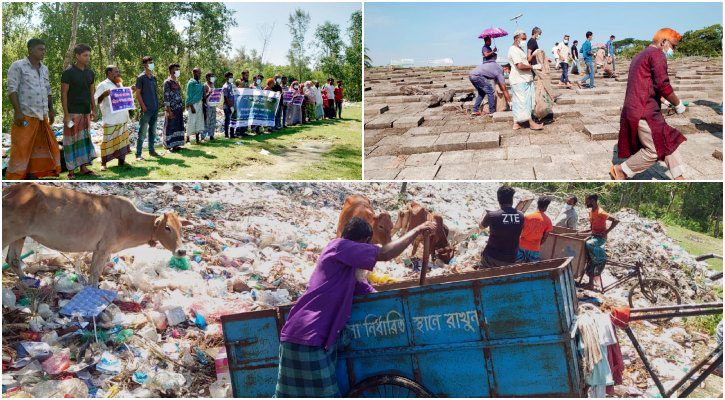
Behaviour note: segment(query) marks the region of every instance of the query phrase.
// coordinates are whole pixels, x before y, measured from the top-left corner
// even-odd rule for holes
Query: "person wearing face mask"
[[[595,88],[594,77],[595,69],[593,61],[593,54],[591,42],[593,37],[593,33],[589,30],[586,34],[586,42],[582,45],[581,52],[582,56],[587,68],[587,75],[580,80],[576,82],[578,87],[581,89],[582,87],[582,83],[589,80],[589,88],[591,89]]]
[[[560,85],[564,85],[568,88],[571,88],[571,84],[568,77],[569,67],[571,60],[571,55],[570,50],[568,45],[569,39],[569,35],[565,35],[562,41],[556,49],[562,71],[562,74],[560,80]]]
[[[178,151],[184,144],[184,123],[183,119],[184,103],[182,96],[181,86],[178,80],[180,73],[180,65],[175,63],[169,65],[168,69],[169,73],[169,77],[164,82],[163,88],[165,112],[164,129],[164,139],[163,137],[164,146],[171,151]]]
[[[288,104],[288,119],[287,124],[291,126],[297,125],[302,122],[302,110],[300,104],[294,104],[296,99],[305,95],[300,92],[300,87],[299,82],[295,80],[290,85],[291,89],[294,93],[293,97]]]
[[[216,106],[212,106],[208,105],[208,97],[214,92],[216,77],[211,71],[205,75],[206,81],[204,87],[203,104],[205,128],[203,135],[203,139],[208,137],[209,141],[213,141],[216,128]]]
[[[510,96],[506,87],[504,74],[507,70],[510,71],[510,65],[504,66],[503,67],[494,61],[487,61],[470,71],[469,76],[469,80],[473,85],[477,92],[477,96],[474,102],[472,114],[476,116],[482,115],[479,109],[484,98],[488,95],[488,112],[486,115],[491,116],[496,110],[497,98],[496,100],[494,86],[497,84],[503,93],[506,103],[510,102]]]
[[[315,112],[316,120],[324,119],[324,115],[323,100],[322,93],[320,89],[320,84],[317,80],[313,82],[312,89],[314,93],[315,97]]]
[[[139,75],[136,80],[135,91],[135,95],[141,109],[138,136],[136,147],[136,160],[143,160],[142,153],[144,139],[148,134],[148,149],[151,156],[158,157],[160,156],[154,149],[158,116],[159,104],[157,96],[158,88],[156,77],[153,73],[154,67],[153,59],[149,56],[142,57],[142,64],[144,68],[144,72]]]
[[[334,93],[335,88],[334,83],[334,79],[332,78],[328,78],[326,84],[323,88],[327,90],[328,94],[333,93]],[[329,106],[333,108],[332,113],[332,118],[335,118],[335,109],[336,103],[335,105],[334,103]]]
[[[532,30],[531,37],[526,43],[527,60],[529,64],[533,66],[537,64],[537,60],[536,60],[534,55],[535,51],[539,49],[538,43],[537,39],[541,36],[542,30],[538,27],[534,27]]]
[[[186,126],[187,132],[186,142],[188,143],[193,134],[195,136],[196,142],[199,145],[200,135],[205,130],[204,122],[204,118],[202,110],[202,103],[204,91],[204,87],[200,81],[201,77],[201,70],[198,68],[194,68],[192,72],[193,74],[192,78],[188,81],[186,89],[186,101],[188,113]]]
[[[282,128],[286,128],[287,126],[287,111],[289,108],[289,104],[284,102],[285,101],[280,101],[279,103],[282,110]],[[282,94],[290,89],[287,85],[287,77],[282,75],[282,79],[280,81],[280,86],[282,89]]]
[[[577,230],[578,222],[578,215],[576,210],[574,207],[577,203],[578,200],[576,196],[570,196],[567,200],[562,210],[555,220],[554,223],[555,226],[563,227],[575,230]]]
[[[517,130],[521,128],[520,124],[528,121],[530,129],[535,130],[542,130],[544,126],[533,121],[532,116],[534,94],[533,77],[533,70],[537,69],[541,69],[541,65],[530,65],[527,60],[527,56],[521,48],[526,41],[526,36],[525,32],[521,30],[517,30],[514,34],[514,44],[509,48],[508,59],[511,69],[509,80],[512,90],[511,98],[513,119],[513,129]]]
[[[607,41],[605,45],[607,57],[611,57],[612,70],[613,74],[616,74],[615,57],[615,53],[614,46],[615,36],[611,34],[609,41]]]
[[[610,168],[610,178],[617,180],[629,178],[648,169],[660,160],[664,160],[674,180],[682,180],[685,171],[678,148],[686,139],[680,132],[667,124],[661,111],[661,98],[666,99],[674,108],[678,115],[686,112],[686,107],[674,92],[669,80],[667,58],[672,57],[681,37],[679,33],[669,28],[664,28],[656,32],[650,45],[639,53],[632,60],[629,69],[627,87],[623,107],[621,112],[618,145],[618,154],[620,158],[628,158],[625,162]]]
[[[272,131],[282,129],[283,125],[283,114],[282,109],[283,105],[282,96],[283,90],[281,85],[282,83],[282,78],[280,74],[275,74],[274,83],[271,90],[280,94],[280,100],[278,104],[278,107],[275,114],[275,125]]]
[[[107,162],[117,158],[119,166],[125,166],[125,157],[130,151],[129,130],[128,126],[129,116],[128,110],[124,110],[113,113],[111,110],[111,101],[110,97],[111,89],[122,88],[122,82],[118,68],[114,65],[108,65],[105,70],[106,80],[102,81],[96,89],[94,97],[101,107],[103,127],[103,138],[100,146],[102,167],[101,170],[106,170]]]
[[[234,94],[236,91],[232,72],[227,71],[224,75],[225,82],[223,85],[222,90],[224,103],[223,108],[225,118],[224,121],[224,137],[227,138],[234,137],[234,128],[230,133],[230,128],[231,116],[234,109]]]
[[[576,40],[575,39],[571,48],[572,65],[571,74],[578,75],[579,75],[579,60],[578,45],[578,41]]]

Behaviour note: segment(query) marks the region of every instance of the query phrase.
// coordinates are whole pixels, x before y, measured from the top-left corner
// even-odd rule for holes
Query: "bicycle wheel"
[[[396,375],[378,375],[366,379],[354,386],[347,394],[347,398],[372,398],[399,398],[403,397],[424,398],[435,397],[421,385],[414,381],[402,376]]]
[[[675,286],[669,282],[659,279],[643,279],[641,285],[635,284],[630,290],[628,297],[628,301],[631,308],[642,308],[658,306],[681,304],[681,295]]]

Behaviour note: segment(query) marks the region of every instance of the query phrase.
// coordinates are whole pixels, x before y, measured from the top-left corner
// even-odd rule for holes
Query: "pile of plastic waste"
[[[127,196],[139,210],[151,213],[175,212],[188,223],[182,233],[188,261],[173,261],[171,252],[160,247],[140,246],[113,254],[101,277],[98,290],[89,290],[85,284],[91,253],[59,253],[27,239],[23,252],[25,279],[21,281],[10,271],[3,272],[3,392],[5,397],[160,397],[230,397],[231,388],[220,322],[222,315],[265,309],[293,301],[303,293],[321,250],[335,237],[338,217],[346,196],[361,193],[369,198],[376,213],[387,211],[396,221],[398,210],[410,199],[443,216],[456,251],[450,264],[435,263],[428,276],[453,273],[469,269],[476,263],[489,237],[477,227],[485,210],[497,209],[496,183],[408,184],[405,199],[399,195],[401,183],[50,183],[93,193]],[[639,223],[634,215],[620,213],[622,234],[612,234],[609,247],[628,246],[672,258],[671,265],[691,265],[691,257],[661,234],[656,224],[628,241],[629,230]],[[378,264],[368,279],[374,284],[417,278],[422,248],[414,258],[408,248],[398,259]],[[555,217],[564,203],[554,200],[548,214]],[[516,200],[536,197],[530,192],[517,189]],[[653,245],[640,243],[645,232],[652,237]],[[587,227],[585,209],[578,209],[583,223]]]

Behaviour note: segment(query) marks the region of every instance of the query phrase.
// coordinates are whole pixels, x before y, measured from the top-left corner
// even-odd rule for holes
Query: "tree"
[[[309,57],[305,51],[305,38],[311,19],[308,13],[299,8],[290,14],[287,25],[290,31],[292,39],[287,57],[291,67],[295,70],[300,80],[304,79],[305,73],[308,69],[309,61]]]
[[[260,55],[260,68],[264,61],[264,56],[271,40],[271,36],[274,31],[274,28],[276,24],[276,21],[270,25],[266,22],[258,27],[258,35],[263,44],[262,45],[262,49]]]
[[[348,28],[348,35],[350,44],[345,51],[347,86],[348,99],[355,101],[362,101],[362,83],[363,85],[362,66],[363,63],[362,56],[363,45],[362,40],[362,11],[356,11],[351,14],[350,21],[350,25]]]
[[[78,25],[78,12],[80,7],[80,3],[73,3],[72,13],[71,32],[71,37],[69,43],[68,48],[66,52],[63,64],[63,70],[65,70],[71,63],[73,55],[73,51],[76,45]]]
[[[682,39],[677,47],[677,54],[684,56],[699,56],[716,57],[722,55],[722,46],[723,30],[721,24],[716,24],[702,29],[686,32],[682,35]]]
[[[343,75],[343,59],[341,55],[341,51],[344,45],[340,35],[340,26],[327,21],[317,27],[315,33],[316,43],[320,53],[316,64],[318,69],[322,70],[326,74],[331,77],[340,79]]]

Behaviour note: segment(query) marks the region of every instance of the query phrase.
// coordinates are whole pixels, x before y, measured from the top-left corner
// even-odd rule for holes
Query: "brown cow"
[[[392,219],[387,212],[382,212],[375,216],[370,202],[366,197],[359,195],[349,195],[346,199],[342,210],[339,217],[336,237],[341,237],[344,227],[354,216],[365,220],[372,226],[373,232],[372,244],[384,245],[390,242],[392,236],[391,231],[393,227]]]
[[[433,261],[438,256],[445,264],[449,263],[454,254],[454,250],[450,245],[447,238],[449,231],[443,222],[442,217],[426,210],[423,206],[415,202],[410,202],[405,208],[399,211],[398,217],[392,231],[392,235],[402,229],[402,235],[419,225],[427,221],[435,221],[437,228],[435,232],[430,235],[431,254]],[[419,236],[414,240],[411,257],[415,256],[418,246],[423,242],[423,237]]]
[[[159,216],[139,211],[128,198],[110,195],[99,195],[67,189],[30,183],[21,183],[4,188],[2,192],[2,248],[8,247],[7,262],[19,276],[23,276],[20,266],[20,256],[25,238],[30,237],[46,247],[63,252],[93,252],[90,281],[91,285],[96,286],[103,268],[111,254],[146,243],[153,245],[156,240],[179,257],[187,254],[182,248],[182,223],[176,213],[169,213]]]

